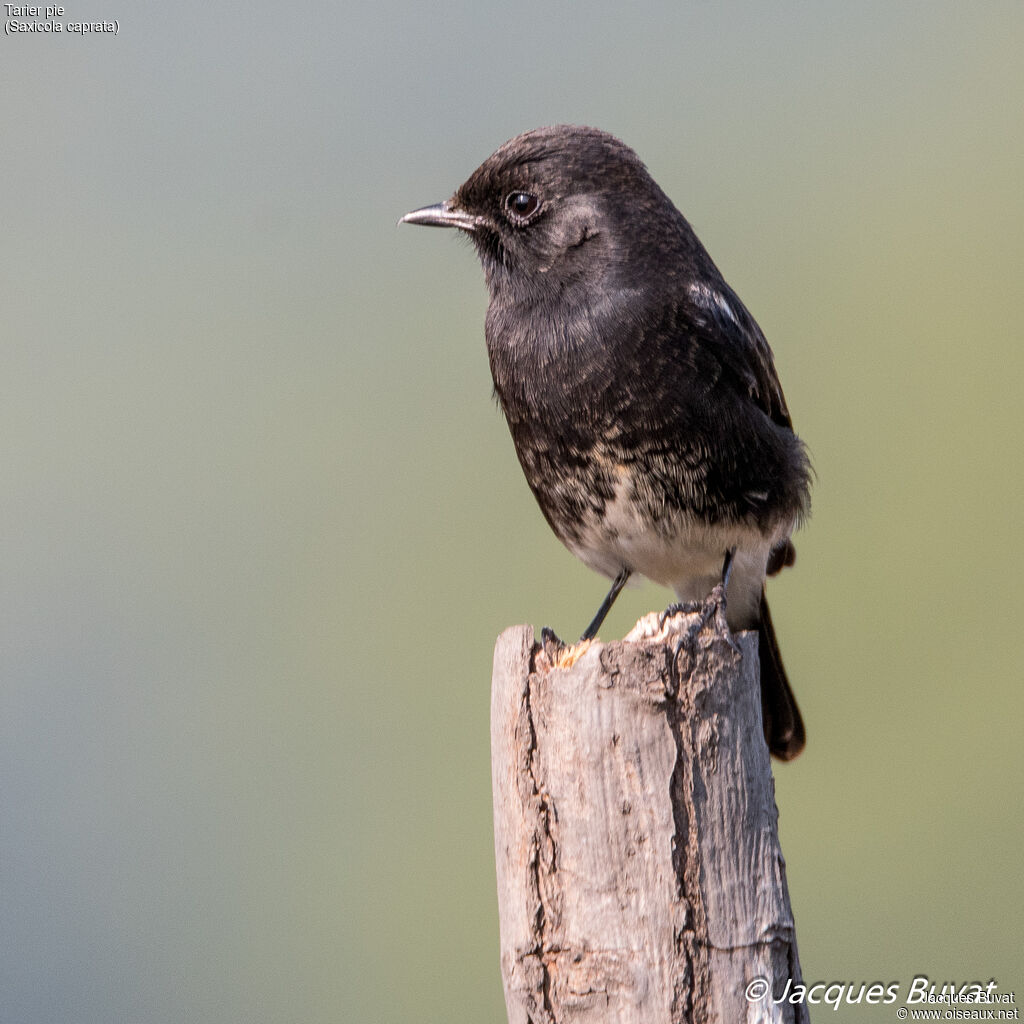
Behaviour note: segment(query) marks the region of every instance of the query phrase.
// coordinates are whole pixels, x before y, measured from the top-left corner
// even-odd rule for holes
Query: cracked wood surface
[[[666,620],[648,615],[624,641],[570,651],[546,631],[539,645],[530,627],[512,627],[498,637],[492,685],[492,765],[502,973],[510,1024],[741,1022],[807,1020],[803,1007],[745,999],[746,986],[761,977],[780,995],[788,979],[801,982],[794,927],[778,836],[774,786],[761,727],[756,632],[729,638],[717,605],[712,602]]]

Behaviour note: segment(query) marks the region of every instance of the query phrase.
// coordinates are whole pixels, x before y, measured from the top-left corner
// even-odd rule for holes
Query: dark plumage
[[[765,575],[793,562],[790,534],[809,509],[809,466],[803,445],[794,433],[767,342],[751,315],[725,281],[690,227],[630,148],[605,132],[568,125],[527,132],[498,148],[447,202],[406,215],[406,222],[457,227],[469,233],[481,258],[490,294],[485,333],[493,378],[526,478],[555,534],[588,565],[621,584],[633,572],[673,588],[681,601],[702,600],[722,577],[724,556],[733,551],[727,591],[727,619],[732,629],[759,628],[766,737],[774,754],[790,759],[804,747],[803,725],[784,673],[763,593]]]

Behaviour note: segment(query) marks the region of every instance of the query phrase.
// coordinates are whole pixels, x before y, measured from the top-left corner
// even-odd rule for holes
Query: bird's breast
[[[762,439],[755,433],[749,438],[729,422],[730,396],[722,395],[717,415],[710,415],[700,386],[692,381],[684,366],[665,358],[637,324],[622,323],[612,329],[613,320],[590,309],[570,308],[555,316],[492,304],[487,323],[487,343],[496,393],[505,414],[524,474],[547,520],[558,537],[587,564],[611,577],[624,567],[678,589],[680,580],[707,577],[728,547],[757,548],[759,559],[779,537],[788,536],[795,515],[787,503],[778,501],[776,475],[770,460],[759,455]],[[764,416],[744,422],[774,430]]]

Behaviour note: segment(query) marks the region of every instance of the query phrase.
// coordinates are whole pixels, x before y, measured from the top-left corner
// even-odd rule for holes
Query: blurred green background
[[[540,4],[222,5],[69,0],[64,20],[119,18],[119,36],[7,36],[0,42],[3,320],[0,362],[0,1020],[8,1023],[503,1021],[492,853],[488,736],[490,659],[495,635],[522,620],[578,634],[606,587],[558,545],[535,508],[493,401],[482,335],[486,295],[473,251],[448,234],[394,226],[405,210],[445,198],[498,144],[526,128],[564,121],[598,125],[627,140],[682,209],[770,339],[796,425],[811,447],[818,475],[813,520],[798,538],[799,566],[771,585],[776,624],[810,731],[806,755],[777,771],[777,795],[805,978],[830,981],[983,980],[1023,993],[1021,559],[1024,210],[1024,6],[1012,3]],[[602,634],[612,639],[670,595],[651,586],[626,592]],[[844,1009],[835,1020],[894,1020],[888,1009]]]

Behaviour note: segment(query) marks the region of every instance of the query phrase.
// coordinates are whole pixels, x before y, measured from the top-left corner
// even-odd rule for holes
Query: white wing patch
[[[714,290],[702,282],[695,282],[689,286],[689,292],[695,302],[713,314],[718,311],[738,326],[740,326],[739,320],[731,307],[722,294]]]

